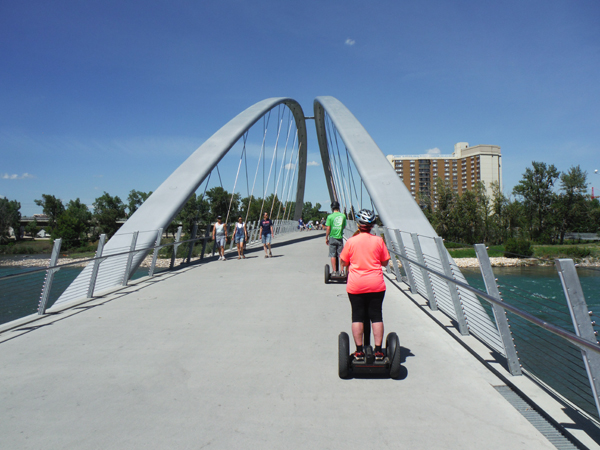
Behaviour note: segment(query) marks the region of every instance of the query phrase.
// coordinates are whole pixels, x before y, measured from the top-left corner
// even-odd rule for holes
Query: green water
[[[0,267],[0,324],[6,323],[37,312],[42,289],[46,276],[46,270],[37,270],[41,268]],[[62,293],[81,272],[84,267],[65,267],[55,273],[49,298],[47,308],[50,308]],[[131,278],[132,280],[148,275],[148,268],[137,269]],[[21,276],[7,279],[2,277],[14,274],[24,274]]]

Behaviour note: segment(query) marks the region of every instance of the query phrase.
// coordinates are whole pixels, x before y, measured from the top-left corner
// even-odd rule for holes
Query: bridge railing
[[[518,377],[523,372],[539,383],[557,393],[565,402],[573,404],[596,420],[600,419],[600,347],[591,317],[593,313],[588,309],[573,259],[556,259],[557,272],[566,302],[548,299],[540,303],[535,293],[522,291],[518,294],[524,299],[531,298],[538,303],[512,300],[518,298],[509,292],[510,304],[500,291],[485,244],[474,245],[485,291],[469,285],[445,247],[442,239],[381,227],[376,233],[383,236],[392,258],[388,271],[398,280],[407,284],[411,292],[424,298],[432,311],[441,311],[451,318],[461,335],[473,335],[497,354],[502,355],[511,374]],[[509,291],[516,291],[514,286],[499,285]]]
[[[182,227],[179,227],[173,242],[162,243],[163,230],[148,230],[130,233],[130,246],[113,249],[109,255],[103,251],[106,235],[100,237],[95,257],[66,262],[61,262],[59,258],[62,240],[57,238],[54,244],[48,267],[25,270],[15,269],[14,273],[0,277],[0,328],[10,328],[11,322],[33,315],[42,315],[60,299],[62,303],[90,299],[108,290],[126,286],[131,280],[147,276],[152,277],[161,272],[172,270],[178,265],[189,264],[196,255],[199,261],[215,255],[215,248],[208,249],[208,242],[212,240],[209,226],[205,229],[201,236],[197,236],[199,229],[195,226],[190,239],[181,240]],[[257,221],[247,224],[248,238],[247,249],[261,244],[260,229]],[[278,220],[274,222],[275,238],[280,235],[297,231],[297,222]],[[147,273],[132,268],[133,256],[140,253],[146,254]],[[142,247],[137,245],[138,237],[143,233],[151,233],[157,236],[154,245]],[[101,266],[106,272],[113,272],[111,279],[117,279],[118,283],[102,283],[96,279]],[[233,238],[228,251],[235,252]],[[69,288],[69,295],[65,298],[63,294]],[[234,237],[231,232],[228,236]]]

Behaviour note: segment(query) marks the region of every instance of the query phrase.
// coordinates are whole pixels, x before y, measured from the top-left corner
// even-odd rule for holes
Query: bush
[[[588,247],[582,247],[574,246],[576,247],[565,248],[563,249],[563,253],[567,256],[571,257],[572,258],[583,258],[591,256],[592,252],[592,250]]]
[[[533,250],[530,241],[522,239],[511,239],[513,238],[507,240],[504,246],[504,257],[514,258],[516,257],[520,258],[529,257],[533,255]]]

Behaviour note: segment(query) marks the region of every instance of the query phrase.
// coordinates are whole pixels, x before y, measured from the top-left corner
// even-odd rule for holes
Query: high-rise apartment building
[[[455,191],[459,194],[471,189],[482,180],[485,184],[488,195],[491,195],[491,182],[498,182],[502,188],[502,175],[500,147],[491,145],[478,145],[471,147],[465,142],[455,144],[453,155],[432,154],[400,156],[388,155],[387,158],[394,168],[397,174],[414,197],[419,193],[435,198],[436,188],[435,182],[438,177],[448,181]]]

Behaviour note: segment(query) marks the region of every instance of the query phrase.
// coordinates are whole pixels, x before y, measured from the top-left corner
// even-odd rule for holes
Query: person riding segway
[[[339,335],[339,376],[346,379],[350,371],[372,373],[389,372],[393,379],[400,375],[400,345],[396,333],[390,333],[386,340],[386,348],[382,348],[384,332],[382,305],[386,290],[382,268],[389,264],[390,255],[382,238],[371,234],[370,232],[375,223],[375,214],[371,211],[364,209],[355,214],[359,233],[347,240],[340,256],[340,262],[343,267],[349,266],[347,290],[352,312],[352,333],[357,350],[349,356],[349,336],[343,332]],[[370,329],[372,325],[375,348],[370,347]]]
[[[342,251],[344,245],[343,238],[343,232],[346,226],[346,215],[340,212],[340,205],[336,200],[331,203],[332,214],[328,215],[325,225],[326,229],[326,244],[329,248],[329,256],[331,259],[331,274],[329,269],[329,265],[325,265],[325,283],[329,283],[330,280],[334,280],[345,281],[347,276],[339,264],[339,257]]]

